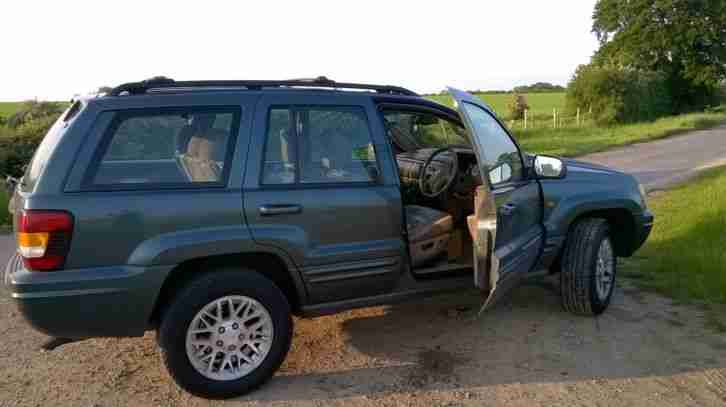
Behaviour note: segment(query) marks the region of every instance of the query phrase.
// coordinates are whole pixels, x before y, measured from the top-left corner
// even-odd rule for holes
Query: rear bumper
[[[161,286],[172,266],[142,267],[120,266],[46,272],[32,272],[25,269],[18,255],[12,257],[5,268],[3,280],[11,296],[27,322],[37,330],[54,337],[79,338],[106,336],[141,336],[148,327],[150,317]]]

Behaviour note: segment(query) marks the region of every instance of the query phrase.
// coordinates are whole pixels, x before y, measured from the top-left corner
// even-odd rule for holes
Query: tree
[[[678,110],[700,107],[712,101],[720,82],[726,79],[726,0],[598,0],[593,17],[593,30],[601,45],[593,60],[598,65],[611,65],[619,68],[664,73]]]
[[[592,112],[591,118],[600,125],[647,120],[652,120],[672,113],[672,98],[663,74],[654,72],[621,69],[611,66],[600,66],[592,64],[579,66],[568,85],[566,96],[567,109],[574,115],[578,108]]]
[[[524,115],[525,110],[530,109],[525,96],[520,94],[514,93],[510,101],[507,105],[509,111],[509,115],[510,119],[517,120],[522,119]]]
[[[552,84],[548,82],[537,82],[530,85],[514,87],[513,92],[516,93],[533,93],[556,92],[562,92],[566,89],[562,86]]]

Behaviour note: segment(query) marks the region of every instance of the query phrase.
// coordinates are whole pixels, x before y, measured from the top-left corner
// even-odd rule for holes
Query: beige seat
[[[417,267],[429,261],[438,257],[446,252],[451,235],[453,231],[453,219],[451,215],[445,212],[425,207],[414,205],[406,205],[405,210],[407,225],[407,229],[411,258],[413,267]]]
[[[222,170],[227,141],[227,132],[217,129],[212,128],[196,134],[191,137],[187,145],[186,153],[179,155],[179,162],[187,177],[192,182],[216,182],[221,180]]]

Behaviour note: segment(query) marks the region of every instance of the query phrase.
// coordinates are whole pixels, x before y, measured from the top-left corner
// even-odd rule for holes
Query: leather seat
[[[410,246],[410,251],[413,267],[420,266],[428,261],[436,258],[447,251],[450,238],[454,228],[453,223],[453,217],[449,214],[445,212],[426,207],[414,205],[407,205],[405,208],[407,233]]]
[[[187,177],[192,182],[216,182],[221,180],[222,168],[224,163],[227,140],[227,132],[218,129],[210,128],[193,135],[188,142],[186,152],[183,154],[179,155],[179,162]]]

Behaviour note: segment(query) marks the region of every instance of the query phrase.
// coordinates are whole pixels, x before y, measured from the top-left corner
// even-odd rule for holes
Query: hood
[[[573,159],[561,158],[567,167],[567,172],[582,172],[614,174],[623,174],[622,172],[602,165]]]

